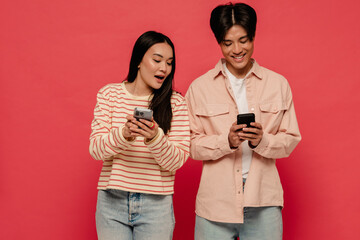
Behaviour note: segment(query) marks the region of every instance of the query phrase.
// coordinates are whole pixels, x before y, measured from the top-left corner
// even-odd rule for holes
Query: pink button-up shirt
[[[235,149],[230,149],[228,139],[229,130],[238,113],[237,106],[230,83],[225,74],[222,64],[224,60],[220,60],[214,68],[194,81],[190,86],[186,95],[190,118],[191,138],[190,156],[194,159],[203,161],[203,167],[201,179],[196,201],[196,215],[213,221],[233,223],[243,223],[243,207],[278,206],[283,206],[283,192],[282,187],[275,163],[275,159],[287,157],[301,139],[294,108],[291,90],[287,81],[284,77],[278,74],[260,66],[253,60],[253,66],[251,72],[245,80],[248,105],[248,110],[256,115],[256,121],[262,124],[264,133],[261,141],[257,147],[253,149],[252,160],[244,191],[243,190],[242,167],[242,155],[241,148]]]

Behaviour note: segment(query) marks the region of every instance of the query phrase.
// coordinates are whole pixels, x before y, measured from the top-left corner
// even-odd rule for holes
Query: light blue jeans
[[[171,240],[172,238],[175,222],[173,208],[172,195],[158,195],[139,193],[134,193],[111,189],[112,190],[99,190],[96,213],[96,225],[98,237],[99,240]]]
[[[244,210],[244,224],[236,223],[224,223],[211,221],[198,216],[196,216],[195,236],[195,240],[234,240],[238,237],[242,240],[281,240],[283,231],[282,226],[282,216],[280,207],[246,207]]]

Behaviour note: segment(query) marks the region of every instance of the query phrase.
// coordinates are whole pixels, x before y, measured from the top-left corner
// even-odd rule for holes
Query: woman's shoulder
[[[173,102],[181,102],[185,101],[185,99],[180,92],[176,92],[178,91],[173,90],[171,98],[172,103]]]
[[[102,87],[99,91],[100,94],[107,95],[111,93],[115,93],[121,91],[123,91],[123,83],[110,83]]]

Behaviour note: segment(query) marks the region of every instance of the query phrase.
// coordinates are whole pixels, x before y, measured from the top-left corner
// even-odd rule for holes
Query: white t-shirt
[[[244,84],[246,78],[251,71],[249,71],[245,77],[241,79],[242,78],[237,78],[230,72],[226,66],[226,63],[222,63],[225,70],[225,72],[230,82],[235,98],[239,113],[249,113],[248,106],[246,95],[246,89],[245,82]],[[242,174],[243,178],[247,178],[250,167],[253,152],[250,148],[248,144],[248,141],[244,141],[241,145],[242,149]]]

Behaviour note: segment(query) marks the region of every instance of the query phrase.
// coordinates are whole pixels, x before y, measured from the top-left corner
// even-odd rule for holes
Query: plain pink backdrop
[[[132,47],[138,36],[148,30],[156,30],[168,35],[175,43],[177,58],[177,68],[174,87],[183,94],[193,80],[214,66],[222,55],[209,26],[210,11],[217,5],[229,1],[202,0],[158,1],[109,0],[37,1],[13,0],[1,2],[0,11],[0,239],[96,239],[95,222],[94,218],[97,192],[96,187],[102,162],[93,160],[88,153],[90,128],[97,91],[107,83],[122,81],[126,76]],[[359,240],[360,194],[358,188],[360,181],[360,168],[358,139],[359,133],[359,54],[360,20],[359,16],[360,2],[355,0],[332,1],[318,0],[291,1],[287,0],[248,1],[258,12],[258,23],[254,56],[260,64],[284,75],[291,85],[299,124],[303,139],[289,158],[277,160],[277,164],[285,192],[284,225],[284,240],[338,239]],[[176,220],[174,240],[193,240],[195,198],[201,172],[201,162],[190,160],[177,174],[174,199]]]

